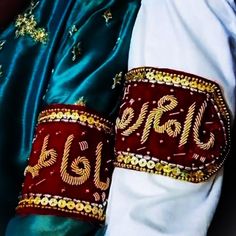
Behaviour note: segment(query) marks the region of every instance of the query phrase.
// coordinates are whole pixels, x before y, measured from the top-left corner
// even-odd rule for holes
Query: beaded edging
[[[21,208],[38,208],[54,210],[70,213],[86,216],[94,218],[100,221],[104,221],[105,217],[105,214],[104,209],[106,205],[106,201],[102,204],[92,203],[84,201],[77,200],[75,199],[65,198],[58,196],[53,196],[49,194],[38,194],[28,193],[30,194],[25,194],[22,196],[20,196],[20,200],[18,206],[17,205],[17,210]]]
[[[82,110],[65,108],[56,108],[52,109],[48,109],[41,112],[38,119],[38,123],[51,122],[70,122],[74,123],[77,122],[83,125],[88,126],[92,128],[96,128],[99,130],[104,130],[105,132],[112,133],[113,129],[112,128],[112,123],[105,119],[89,113]]]
[[[231,135],[231,117],[218,84],[201,77],[183,72],[166,69],[161,69],[149,67],[134,68],[126,74],[125,88],[119,116],[116,122],[116,145],[115,143],[116,157],[115,166],[130,169],[168,176],[178,179],[196,183],[204,181],[208,179],[221,168],[230,151]]]

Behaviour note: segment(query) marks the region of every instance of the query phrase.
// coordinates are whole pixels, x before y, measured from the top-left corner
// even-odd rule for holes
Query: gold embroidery
[[[77,60],[79,56],[80,57],[82,55],[81,44],[81,42],[78,42],[77,44],[73,46],[72,51],[72,60],[73,62]]]
[[[175,97],[171,95],[166,95],[161,98],[158,102],[158,107],[152,111],[150,113],[147,119],[141,140],[141,143],[144,144],[147,140],[150,133],[150,130],[153,122],[155,132],[159,133],[163,133],[165,132],[171,137],[176,137],[181,131],[181,124],[175,119],[169,120],[162,125],[160,125],[160,121],[163,114],[168,111],[172,110],[176,107],[178,103]],[[174,129],[173,131],[173,127],[174,125]]]
[[[143,82],[162,83],[164,82],[169,84],[170,85],[180,86],[184,88],[192,89],[196,89],[200,91],[205,92],[214,93],[217,88],[217,87],[214,83],[208,82],[205,81],[199,78],[192,77],[185,75],[171,73],[167,72],[159,71],[158,69],[152,68],[139,68],[129,71],[126,75],[126,80],[129,81],[136,81],[141,80],[148,79],[148,81]]]
[[[81,151],[87,150],[89,147],[88,142],[86,141],[83,141],[79,142],[79,144]]]
[[[208,150],[214,146],[215,141],[215,137],[213,133],[211,131],[210,136],[208,142],[204,143],[200,141],[199,136],[199,129],[201,125],[201,120],[202,122],[203,115],[207,106],[207,102],[205,101],[202,105],[198,113],[194,124],[193,131],[194,140],[197,146],[200,148],[204,150]]]
[[[86,102],[87,102],[85,98],[83,96],[79,98],[79,99],[75,104],[75,105],[82,106],[86,106]]]
[[[110,19],[111,21],[112,17],[112,14],[110,10],[111,9],[109,9],[105,11],[103,15],[102,15],[105,20],[106,23],[108,23]]]
[[[88,125],[88,126],[97,128],[99,130],[104,130],[105,132],[112,133],[112,123],[107,120],[104,119],[92,114],[88,113],[89,112],[80,111],[72,109],[67,109],[59,108],[57,109],[49,109],[44,111],[40,113],[38,120],[38,124],[45,122],[52,122],[50,121],[59,122],[63,121],[70,122],[78,122],[82,124],[83,125]]]
[[[43,195],[41,194],[37,194],[31,193],[29,194],[24,194],[21,198],[17,207],[17,210],[20,210],[22,208],[33,207],[47,209],[56,210],[65,212],[78,214],[83,215],[85,215],[99,220],[102,221],[105,219],[105,212],[104,210],[105,206],[103,203],[103,205],[95,203],[91,203],[86,201],[82,201],[74,199],[67,198],[63,198],[59,196],[54,196],[47,194]]]
[[[99,201],[100,201],[100,196],[98,192],[94,193],[93,195],[96,202]]]
[[[101,163],[102,153],[102,149],[103,145],[102,142],[100,142],[97,147],[96,152],[96,162],[94,178],[94,182],[96,187],[100,189],[105,191],[106,190],[109,188],[110,183],[110,179],[108,177],[106,183],[102,182],[100,179],[100,173]]]
[[[16,30],[15,34],[17,38],[21,36],[28,36],[32,38],[35,42],[38,42],[44,44],[48,41],[48,34],[44,28],[41,28],[37,27],[38,24],[33,13],[34,7],[35,9],[39,2],[35,2],[37,3],[31,3],[31,5],[28,11],[22,15],[18,15],[18,16],[15,23]]]
[[[24,172],[24,176],[25,175],[30,172],[33,178],[39,175],[39,170],[43,168],[44,167],[48,167],[53,165],[56,161],[57,156],[57,152],[53,149],[47,150],[48,144],[49,139],[50,135],[47,135],[44,139],[43,145],[42,147],[40,156],[37,164],[32,167],[33,166],[27,166]]]
[[[144,103],[142,107],[138,118],[136,122],[130,127],[126,130],[122,132],[122,135],[127,136],[128,136],[134,132],[140,127],[144,120],[146,116],[148,110],[148,106],[149,102],[145,103]]]
[[[112,89],[115,89],[118,84],[121,85],[122,78],[123,74],[121,71],[120,73],[116,74],[114,78],[113,77],[113,82]]]
[[[165,162],[160,162],[157,160],[153,158],[149,157],[150,159],[151,160],[146,160],[147,156],[143,157],[142,155],[136,155],[132,153],[119,152],[117,157],[116,158],[116,162],[113,164],[117,167],[125,168],[157,174],[161,174],[163,175],[172,177],[181,180],[189,181],[197,183],[200,182],[207,180],[210,176],[218,170],[221,166],[215,166],[214,164],[210,164],[206,170],[200,170],[204,167],[203,166],[193,169],[195,168],[190,168],[186,169],[186,167],[174,164],[170,164]]]
[[[80,185],[87,181],[90,176],[91,168],[90,163],[88,159],[84,157],[79,157],[72,162],[71,166],[72,170],[75,174],[80,175],[79,178],[77,175],[76,177],[72,176],[67,172],[69,155],[72,143],[74,139],[74,135],[70,135],[67,139],[65,145],[64,150],[61,167],[60,170],[61,176],[63,181],[71,185]],[[83,168],[79,168],[79,164],[83,164]]]
[[[74,33],[78,31],[77,27],[75,26],[77,25],[72,25],[72,26],[69,31],[69,35],[72,37]]]
[[[126,108],[123,113],[121,119],[117,118],[116,125],[118,129],[124,129],[129,125],[132,120],[134,116],[134,112],[132,108],[128,107],[130,108]]]
[[[182,132],[179,144],[179,148],[180,147],[186,144],[189,136],[192,123],[192,121],[195,110],[196,103],[195,102],[189,107],[188,112],[188,113],[185,120],[184,125],[183,132]]]

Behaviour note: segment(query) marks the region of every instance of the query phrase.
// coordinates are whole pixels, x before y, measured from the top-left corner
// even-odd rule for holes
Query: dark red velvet
[[[100,172],[100,181],[105,182],[111,177],[112,169],[113,146],[111,133],[109,133],[91,126],[77,122],[72,122],[71,120],[63,121],[48,121],[39,124],[36,131],[36,136],[33,145],[32,151],[29,160],[29,166],[34,166],[38,163],[45,137],[50,134],[46,150],[55,150],[57,154],[56,162],[50,166],[40,168],[38,175],[34,176],[29,172],[26,172],[26,175],[22,192],[22,196],[33,194],[39,194],[43,195],[47,194],[51,196],[58,196],[62,198],[68,198],[96,204],[105,205],[109,189],[103,190],[95,186],[95,180],[96,150],[99,143],[103,143]],[[79,185],[72,185],[62,180],[61,173],[62,159],[67,139],[70,135],[74,135],[69,153],[68,164],[66,167],[67,172],[73,177],[80,176],[72,171],[71,166],[72,162],[79,157],[86,157],[89,161],[91,168],[89,179]],[[63,210],[49,209],[45,207],[24,207],[24,204],[19,204],[22,206],[18,208],[18,213],[23,214],[50,214],[76,217],[85,220],[96,221],[96,219],[90,217],[82,214],[70,212],[64,212]],[[64,108],[76,110],[83,110],[90,114],[92,113],[84,107],[54,105],[56,106],[50,106],[50,109]],[[84,148],[79,144],[85,140],[89,146]],[[81,169],[85,169],[83,164],[78,165]],[[95,198],[95,193],[100,196],[100,199]],[[46,159],[49,160],[50,156]]]
[[[121,119],[123,113],[126,108],[132,108],[134,111],[134,116],[130,124],[124,129],[117,129],[115,149],[118,154],[125,152],[137,154],[144,156],[154,157],[165,162],[186,167],[199,169],[203,170],[215,160],[214,168],[217,169],[222,163],[229,148],[229,122],[223,114],[219,114],[223,111],[218,107],[215,101],[218,92],[210,94],[201,92],[187,88],[178,87],[170,84],[161,83],[138,82],[134,81],[132,82],[127,82],[126,86],[127,90],[122,102],[119,118]],[[159,107],[158,103],[162,97],[167,95],[174,96],[177,100],[178,104],[175,108],[164,112],[160,120],[160,125],[164,125],[169,120],[175,120],[181,123],[181,132],[175,137],[170,137],[167,132],[159,133],[154,130],[154,125],[153,120],[150,129],[150,134],[145,142],[141,144],[141,139],[148,116],[154,110]],[[208,141],[211,133],[213,133],[215,138],[214,146],[206,151],[200,148],[196,144],[193,137],[193,127],[198,113],[204,101],[208,103],[202,119],[199,131],[199,135],[200,141],[204,143]],[[187,113],[189,108],[195,102],[195,109],[189,134],[187,144],[179,146],[180,139],[183,129]],[[130,127],[137,121],[142,105],[148,102],[148,111],[141,126],[128,136],[122,133]],[[180,72],[168,70],[162,70],[165,72],[182,75],[186,75],[197,78],[195,76]],[[178,155],[183,153],[186,155]],[[200,78],[204,81],[207,80]],[[166,102],[166,105],[170,102]],[[220,91],[216,89],[215,91]]]

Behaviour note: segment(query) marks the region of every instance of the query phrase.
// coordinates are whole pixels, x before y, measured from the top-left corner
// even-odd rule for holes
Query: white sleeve
[[[176,1],[170,0],[143,0],[134,28],[131,41],[129,60],[129,69],[145,66],[174,69],[194,74],[213,80],[220,85],[228,106],[234,117],[235,85],[234,63],[229,39],[236,40],[236,19],[234,10],[235,6],[233,1],[219,0],[180,0]],[[223,169],[205,182],[196,184],[173,179],[163,176],[125,169],[115,168],[112,181],[107,210],[107,236],[121,236],[125,235],[134,236],[205,236],[219,199],[221,189]]]

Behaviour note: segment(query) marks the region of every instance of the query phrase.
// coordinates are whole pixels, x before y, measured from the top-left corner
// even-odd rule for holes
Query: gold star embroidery
[[[109,8],[107,11],[106,10],[102,16],[104,17],[106,23],[108,23],[110,19],[111,21],[112,17],[112,14]]]
[[[15,25],[16,29],[15,34],[17,38],[21,36],[28,36],[32,38],[35,42],[38,42],[44,44],[48,41],[48,34],[44,28],[41,28],[37,27],[38,24],[32,12],[35,9],[39,2],[35,3],[31,3],[31,5],[29,9],[26,13],[19,15],[18,16],[16,20]]]
[[[121,72],[117,74],[116,74],[114,78],[113,77],[113,82],[112,89],[115,89],[118,84],[121,84],[122,78],[122,72]]]
[[[82,55],[81,46],[80,48],[81,44],[80,42],[78,43],[77,44],[73,46],[72,51],[72,60],[73,62],[79,57]]]
[[[70,37],[72,37],[74,33],[78,31],[77,27],[75,26],[77,25],[72,25],[71,29],[70,27],[69,33]]]
[[[86,106],[86,102],[87,102],[83,96],[79,98],[79,100],[74,104],[77,105],[82,106]]]

